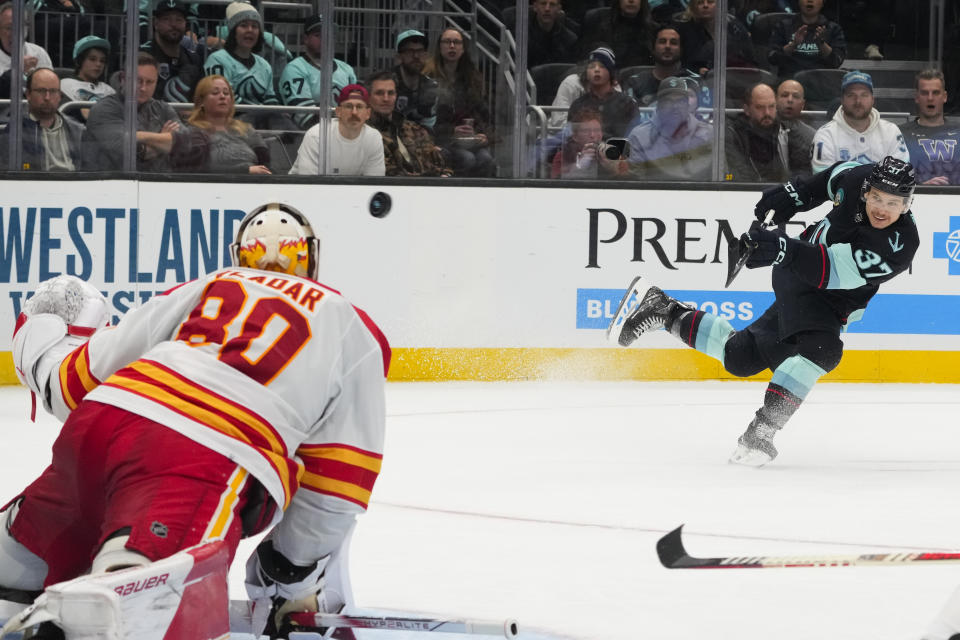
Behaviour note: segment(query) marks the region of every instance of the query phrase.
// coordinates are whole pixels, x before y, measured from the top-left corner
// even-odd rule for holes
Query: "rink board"
[[[684,300],[725,317],[736,328],[749,324],[772,300],[767,269],[743,271],[729,291],[721,287],[726,274],[726,241],[749,226],[756,194],[749,191],[602,190],[516,187],[495,188],[356,185],[170,183],[137,181],[6,181],[0,199],[0,381],[15,382],[9,351],[14,321],[23,301],[43,279],[67,272],[91,281],[107,295],[117,320],[129,309],[178,284],[230,263],[228,247],[244,210],[275,198],[306,211],[322,240],[321,281],[337,289],[376,319],[395,349],[391,380],[640,379],[727,379],[717,362],[682,347],[664,332],[648,337],[639,349],[623,350],[606,345],[603,331],[626,284],[639,273]],[[828,379],[849,381],[960,382],[960,220],[953,195],[920,194],[914,203],[921,242],[912,270],[885,284],[863,318],[844,335],[848,354]],[[377,190],[391,194],[393,211],[379,220],[368,214],[368,201]],[[798,216],[792,235],[827,212],[824,207]]]

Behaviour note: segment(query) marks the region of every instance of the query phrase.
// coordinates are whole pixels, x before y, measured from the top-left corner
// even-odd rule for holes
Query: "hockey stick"
[[[386,630],[472,634],[500,636],[510,639],[518,637],[518,625],[517,620],[491,621],[384,616],[368,616],[322,613],[291,613],[286,618],[298,626],[297,632],[309,633],[324,628],[360,628]],[[232,633],[252,633],[252,602],[245,600],[230,600],[230,627]]]
[[[518,624],[516,620],[507,620],[502,622],[469,620],[392,617],[358,616],[322,613],[292,613],[287,616],[290,621],[305,631],[318,628],[338,627],[361,628],[369,629],[470,634],[497,636],[513,639],[518,637]]]
[[[757,244],[747,244],[741,238],[737,238],[736,240],[728,245],[728,272],[725,287],[727,289],[739,273],[755,249]],[[770,225],[773,220],[775,210],[769,209],[762,223],[764,228]]]
[[[809,555],[775,556],[741,556],[702,558],[689,555],[685,549],[681,536],[683,524],[661,538],[657,544],[657,554],[662,565],[669,569],[733,569],[756,568],[799,568],[865,566],[899,566],[916,563],[937,563],[960,562],[960,553],[940,552],[902,552],[870,554],[827,556]]]

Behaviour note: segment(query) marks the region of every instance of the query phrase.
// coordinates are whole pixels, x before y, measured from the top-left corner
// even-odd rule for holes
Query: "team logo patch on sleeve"
[[[837,192],[834,198],[833,203],[833,207],[838,207],[843,201],[845,193],[843,188],[840,188]]]

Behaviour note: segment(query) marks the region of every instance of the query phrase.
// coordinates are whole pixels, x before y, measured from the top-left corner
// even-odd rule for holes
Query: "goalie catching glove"
[[[50,411],[50,405],[47,384],[51,371],[57,367],[65,356],[88,340],[96,330],[109,325],[110,314],[105,297],[92,285],[74,276],[61,275],[41,283],[32,297],[25,302],[23,310],[17,320],[13,338],[12,351],[16,374],[19,380],[43,399],[45,407]]]
[[[266,634],[271,638],[286,637],[284,619],[287,614],[295,612],[305,612],[338,613],[345,606],[342,600],[325,590],[325,568],[331,556],[325,556],[309,566],[298,566],[293,564],[282,554],[274,549],[272,539],[262,542],[248,560],[246,568],[246,588],[248,596],[254,603],[252,624],[254,635]]]

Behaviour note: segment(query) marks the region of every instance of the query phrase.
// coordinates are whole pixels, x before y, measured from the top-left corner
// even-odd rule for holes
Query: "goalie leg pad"
[[[64,630],[68,640],[181,640],[185,638],[204,640],[227,637],[229,630],[227,577],[230,555],[227,545],[220,540],[187,549],[154,563],[104,574],[93,574],[51,586],[25,611],[8,622],[3,632],[23,630],[36,624],[51,621]]]
[[[42,588],[48,569],[46,562],[28,549],[14,538],[9,531],[19,509],[19,501],[14,501],[4,511],[0,512],[0,587],[28,591],[39,592]]]

